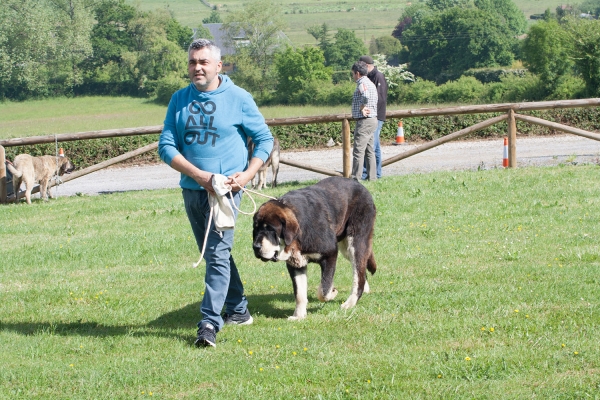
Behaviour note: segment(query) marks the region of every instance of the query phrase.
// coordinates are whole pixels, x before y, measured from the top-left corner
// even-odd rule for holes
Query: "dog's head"
[[[72,163],[68,157],[60,157],[59,166],[59,175],[68,174],[72,172],[75,168],[74,164]]]
[[[290,252],[286,250],[296,239],[300,233],[300,227],[297,219],[292,209],[288,207],[278,200],[270,200],[262,205],[254,216],[253,229],[253,249],[256,257],[264,261],[285,261],[289,256]]]

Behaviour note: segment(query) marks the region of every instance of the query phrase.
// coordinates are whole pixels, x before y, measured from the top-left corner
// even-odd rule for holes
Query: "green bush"
[[[481,101],[485,91],[484,85],[475,78],[473,77],[464,77],[464,76],[455,81],[450,81],[438,87],[434,95],[435,102],[440,103],[477,103]]]
[[[154,86],[154,91],[156,98],[156,102],[167,105],[169,102],[173,93],[182,88],[187,86],[190,82],[183,79],[176,73],[173,73],[168,75],[157,80]]]

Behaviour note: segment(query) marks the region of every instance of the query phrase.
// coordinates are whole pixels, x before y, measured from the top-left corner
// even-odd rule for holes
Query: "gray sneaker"
[[[213,325],[207,322],[201,322],[200,326],[197,332],[197,337],[194,343],[195,347],[205,347],[209,346],[216,347],[216,333],[215,329]]]
[[[253,323],[253,319],[248,310],[247,308],[245,312],[245,313],[224,314],[223,316],[224,324],[249,325]]]

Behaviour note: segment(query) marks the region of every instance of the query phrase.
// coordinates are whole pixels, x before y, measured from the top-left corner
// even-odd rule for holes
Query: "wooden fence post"
[[[5,151],[4,147],[0,145],[0,204],[7,203],[7,190],[6,186],[7,182],[6,174]]]
[[[351,164],[351,148],[350,129],[350,125],[348,119],[344,119],[342,122],[342,133],[343,155],[343,176],[347,178],[350,177],[352,165]]]
[[[511,108],[508,113],[508,146],[509,168],[517,168],[516,155],[516,130],[517,132],[516,125],[515,114],[514,109]]]

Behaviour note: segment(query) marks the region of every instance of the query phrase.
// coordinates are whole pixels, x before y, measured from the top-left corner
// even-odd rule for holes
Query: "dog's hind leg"
[[[346,309],[354,307],[363,294],[365,287],[369,290],[368,284],[366,284],[366,263],[367,265],[366,249],[367,243],[355,243],[354,238],[349,236],[347,239],[347,252],[350,261],[353,267],[353,283],[351,293],[347,300],[341,305],[341,308]]]
[[[40,195],[44,201],[48,201],[49,189],[49,181],[47,180],[41,180],[40,183],[40,192],[39,190]]]
[[[279,156],[278,154],[272,157],[272,170],[273,174],[272,183],[272,188],[278,187],[277,186],[277,178],[279,167]]]
[[[288,271],[292,280],[294,293],[296,300],[296,307],[293,315],[288,318],[290,320],[300,320],[305,318],[307,314],[307,306],[308,302],[307,295],[308,286],[307,275],[307,267],[299,268],[287,264]]]
[[[318,288],[317,292],[317,296],[320,301],[324,302],[333,300],[337,296],[338,292],[333,285],[337,259],[337,251],[335,256],[324,258],[320,260],[321,272],[321,281]]]

